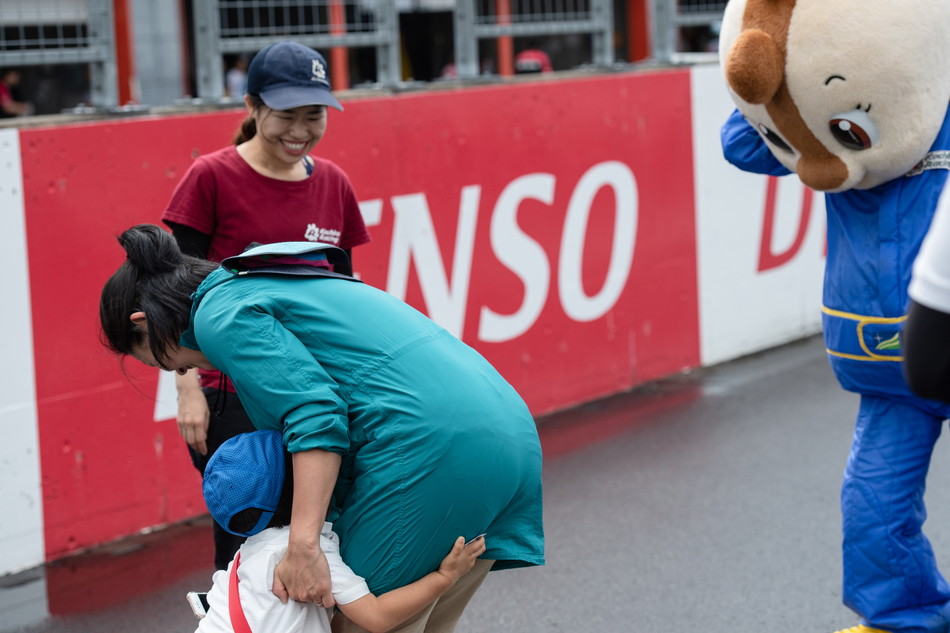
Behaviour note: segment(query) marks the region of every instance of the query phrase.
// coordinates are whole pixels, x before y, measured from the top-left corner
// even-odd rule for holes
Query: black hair
[[[217,267],[215,263],[182,254],[173,236],[157,225],[141,224],[129,228],[117,238],[128,258],[104,285],[100,301],[100,338],[103,344],[115,353],[127,355],[147,341],[151,352],[158,364],[163,367],[170,351],[178,347],[180,335],[188,328],[192,304],[191,295],[208,274]],[[145,313],[148,331],[143,332],[131,322],[130,315],[140,311]]]
[[[249,140],[255,136],[257,132],[256,123],[253,113],[250,113],[242,122],[239,128],[235,134],[233,140],[233,145],[239,145]],[[264,106],[264,102],[259,94],[247,94],[248,97],[251,102],[252,107],[256,110]]]
[[[292,507],[294,485],[293,484],[292,454],[285,451],[285,477],[281,495],[273,515],[267,526],[268,528],[283,527],[290,524]],[[256,508],[249,508],[235,514],[228,523],[229,531],[237,533],[246,533],[257,525],[263,510]]]

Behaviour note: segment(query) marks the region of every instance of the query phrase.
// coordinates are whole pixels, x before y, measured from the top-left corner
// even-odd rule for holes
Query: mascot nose
[[[801,156],[796,169],[800,179],[806,186],[819,191],[828,191],[840,187],[848,178],[848,169],[844,162],[834,155],[818,157],[811,157]]]
[[[764,104],[772,101],[783,82],[784,74],[784,57],[772,36],[760,29],[747,29],[740,34],[732,46],[727,59],[725,73],[728,83],[740,98],[751,104]]]

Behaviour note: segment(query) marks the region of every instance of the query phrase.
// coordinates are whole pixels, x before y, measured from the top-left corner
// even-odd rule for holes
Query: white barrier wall
[[[0,574],[35,565],[44,561],[43,522],[36,398],[35,394],[31,312],[19,137],[16,129],[0,130],[0,267],[4,305],[0,313],[0,357],[3,367],[0,383]],[[63,305],[63,319],[69,319],[69,308]]]
[[[826,221],[823,195],[807,190],[796,177],[771,178],[744,172],[723,160],[719,135],[721,125],[734,109],[718,65],[695,67],[691,74],[699,289],[701,358],[703,365],[711,365],[817,333],[821,325],[821,288],[824,265]]]

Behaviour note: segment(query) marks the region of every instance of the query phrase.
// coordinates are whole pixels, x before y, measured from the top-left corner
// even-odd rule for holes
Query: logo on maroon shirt
[[[334,244],[338,244],[340,240],[341,231],[334,229],[319,228],[316,224],[310,223],[307,227],[304,237],[309,241],[313,241]]]

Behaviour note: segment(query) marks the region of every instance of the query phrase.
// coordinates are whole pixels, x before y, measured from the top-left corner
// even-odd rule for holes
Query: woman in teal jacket
[[[341,538],[343,559],[378,593],[404,585],[437,568],[446,543],[461,535],[471,538],[485,532],[487,550],[474,575],[496,569],[543,564],[541,500],[541,450],[534,422],[522,399],[482,356],[407,304],[338,271],[348,271],[345,253],[331,246],[309,243],[286,243],[258,247],[217,266],[181,254],[172,236],[154,225],[138,225],[119,236],[128,258],[103,288],[100,313],[104,343],[115,352],[167,370],[182,372],[195,367],[218,369],[229,376],[256,427],[280,430],[293,457],[295,488],[289,550],[275,572],[274,591],[279,597],[333,605],[326,563],[318,547],[320,527],[329,519]]]

